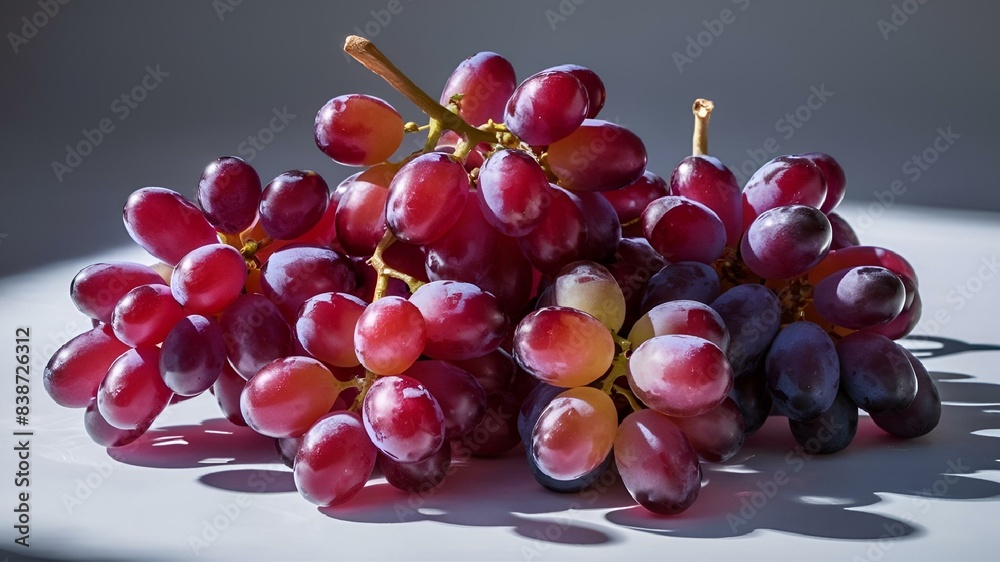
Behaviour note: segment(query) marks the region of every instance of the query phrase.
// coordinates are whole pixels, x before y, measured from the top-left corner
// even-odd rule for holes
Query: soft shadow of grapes
[[[536,541],[540,544],[548,543],[587,545],[611,544],[624,539],[617,531],[577,519],[567,510],[617,508],[635,503],[610,472],[606,480],[583,492],[572,494],[558,494],[541,488],[534,480],[519,451],[498,459],[473,459],[453,465],[453,471],[439,488],[413,494],[400,491],[384,483],[370,484],[347,504],[319,510],[329,517],[345,521],[392,524],[420,521],[431,521],[447,525],[505,527],[524,538]]]
[[[260,435],[247,428],[234,425],[222,418],[206,420],[197,425],[171,426],[151,429],[135,442],[123,447],[108,449],[109,456],[122,463],[138,466],[157,468],[202,468],[216,465],[265,464],[279,461],[274,445],[274,440]]]
[[[919,525],[920,517],[935,506],[930,500],[970,501],[1000,498],[1000,484],[974,477],[978,471],[996,470],[1000,452],[1000,443],[993,437],[974,434],[984,430],[1000,428],[1000,385],[972,381],[968,375],[934,372],[944,403],[940,425],[929,435],[913,440],[900,440],[883,433],[868,417],[861,418],[857,437],[847,449],[829,456],[810,455],[793,441],[784,418],[772,417],[760,432],[751,437],[738,457],[723,465],[706,465],[706,484],[693,508],[675,517],[657,517],[636,506],[607,513],[606,520],[625,527],[665,535],[706,538],[742,536],[763,529],[816,537],[855,540],[914,537],[929,531]],[[882,493],[906,495],[900,518],[855,509],[879,504]]]

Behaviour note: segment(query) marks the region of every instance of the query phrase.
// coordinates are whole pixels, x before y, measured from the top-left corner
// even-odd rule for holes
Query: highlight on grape
[[[460,63],[436,100],[421,90],[365,38],[351,36],[344,50],[401,92],[428,117],[425,125],[409,122],[386,101],[362,93],[333,96],[315,115],[316,147],[336,162],[362,169],[334,185],[311,170],[287,170],[265,184],[250,163],[231,155],[209,162],[199,179],[196,203],[165,187],[141,187],[126,201],[122,217],[130,237],[153,257],[150,264],[116,262],[87,265],[71,282],[71,299],[94,324],[54,353],[44,372],[45,389],[58,405],[84,410],[85,430],[101,447],[129,447],[173,402],[212,393],[224,418],[271,438],[303,498],[321,507],[345,503],[367,484],[376,465],[392,487],[421,492],[443,484],[455,457],[503,455],[521,447],[538,484],[556,492],[577,492],[615,470],[637,502],[654,513],[675,514],[694,504],[702,485],[702,464],[729,461],[772,413],[786,417],[794,440],[824,455],[847,447],[856,433],[860,407],[888,434],[909,439],[929,433],[939,422],[942,401],[921,362],[894,341],[912,331],[922,313],[917,274],[903,257],[888,249],[864,245],[836,210],[845,193],[845,172],[832,156],[817,152],[781,156],[764,164],[743,187],[723,162],[708,154],[708,124],[714,105],[697,99],[692,154],[681,159],[668,179],[649,172],[643,141],[626,128],[599,118],[607,90],[595,71],[570,64],[542,70],[518,82],[512,65],[498,53],[480,52]],[[406,135],[426,135],[422,150],[393,159]]]

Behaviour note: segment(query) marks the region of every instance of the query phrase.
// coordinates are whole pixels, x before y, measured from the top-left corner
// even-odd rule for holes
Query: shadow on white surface
[[[346,505],[318,510],[331,519],[353,522],[387,524],[430,522],[449,526],[502,528],[541,544],[599,545],[620,542],[626,529],[662,535],[696,538],[728,538],[766,530],[809,537],[859,541],[914,538],[931,532],[917,521],[943,501],[975,501],[1000,499],[1000,483],[978,477],[976,473],[999,470],[1000,386],[963,374],[933,372],[944,402],[941,423],[929,436],[907,441],[888,436],[863,415],[854,443],[834,456],[810,455],[793,441],[784,418],[774,416],[749,440],[739,456],[726,464],[705,464],[705,485],[695,506],[675,517],[657,516],[636,505],[614,473],[578,494],[557,494],[536,484],[519,452],[497,459],[476,459],[457,463],[443,486],[422,494],[409,494],[393,488],[377,476]],[[108,451],[118,461],[137,466],[179,469],[220,465],[221,470],[197,476],[201,484],[226,491],[246,493],[295,493],[291,473],[279,463],[273,441],[219,418],[197,424],[157,428],[129,446]],[[931,353],[951,354],[985,347],[938,338]],[[585,512],[606,512],[598,523]],[[264,474],[267,486],[256,486],[250,483]],[[230,467],[273,464],[274,469]]]
[[[724,465],[706,465],[706,484],[693,508],[675,517],[658,517],[637,506],[609,512],[606,519],[621,526],[657,534],[699,538],[732,537],[765,530],[831,539],[862,540],[895,539],[918,536],[929,531],[913,521],[935,508],[933,500],[972,501],[1000,498],[1000,483],[974,477],[977,472],[998,470],[1000,443],[996,438],[978,433],[1000,428],[1000,385],[969,381],[972,376],[933,372],[944,403],[940,425],[929,435],[909,441],[888,436],[864,415],[859,421],[858,435],[847,449],[830,456],[809,455],[793,441],[784,418],[772,417],[760,431],[749,439],[740,457]],[[874,513],[872,509],[892,495],[902,496],[899,515]]]

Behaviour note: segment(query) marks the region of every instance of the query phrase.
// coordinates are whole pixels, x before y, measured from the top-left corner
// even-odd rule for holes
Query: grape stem
[[[714,108],[714,103],[706,99],[699,98],[694,101],[692,109],[695,119],[694,129],[692,143],[692,154],[696,156],[708,154],[708,126],[711,114]]]
[[[433,99],[400,70],[367,38],[351,35],[346,38],[343,50],[371,71],[384,79],[395,89],[405,96],[433,120],[438,121],[444,129],[452,130],[464,136],[471,142],[495,142],[494,136],[471,126],[458,115],[450,111]]]
[[[350,407],[349,410],[353,412],[359,412],[363,404],[364,399],[369,389],[378,377],[376,374],[366,369],[364,379],[355,379],[348,387],[358,388],[358,393]],[[347,388],[348,386],[343,387]]]
[[[390,267],[384,262],[383,253],[397,240],[392,231],[387,229],[385,234],[374,251],[372,256],[367,263],[373,267],[377,273],[377,278],[375,290],[373,298],[373,302],[384,297],[388,287],[388,282],[389,278],[396,278],[406,283],[411,293],[420,288],[425,283],[414,277]]]

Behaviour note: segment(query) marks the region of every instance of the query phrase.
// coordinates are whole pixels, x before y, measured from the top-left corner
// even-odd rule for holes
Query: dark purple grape
[[[270,182],[263,192],[259,207],[261,225],[270,238],[277,240],[289,240],[304,234],[322,218],[329,202],[329,187],[322,177],[315,172],[307,170],[292,170],[283,173]]]
[[[278,306],[286,320],[293,323],[299,309],[306,300],[319,294],[330,292],[352,293],[356,287],[356,278],[349,260],[331,249],[312,246],[297,245],[283,248],[272,255],[262,269],[261,284],[263,294]]]
[[[920,361],[907,350],[900,346],[900,350],[905,355],[915,372],[917,380],[917,393],[912,403],[900,412],[884,415],[872,414],[871,417],[875,424],[892,435],[903,438],[916,438],[927,434],[938,425],[941,415],[941,400],[939,392],[933,379]]]
[[[579,209],[586,225],[586,237],[581,250],[581,258],[602,263],[608,263],[614,258],[618,245],[622,238],[620,221],[612,205],[599,193],[583,193],[571,194],[571,199]]]
[[[805,274],[827,256],[832,240],[832,228],[826,216],[820,210],[804,205],[791,205],[769,209],[758,216],[750,225],[741,243],[741,255],[747,266],[752,272],[766,279],[788,279]]]
[[[391,486],[404,491],[417,494],[425,493],[442,484],[451,467],[452,447],[447,443],[434,454],[423,460],[410,463],[399,462],[383,454],[379,455],[379,465],[386,480]]]
[[[912,403],[917,393],[917,378],[913,366],[902,349],[893,341],[883,336],[867,332],[856,332],[841,339],[837,346],[841,369],[841,383],[851,398],[858,406],[872,414],[883,415],[901,412]]]
[[[165,383],[174,393],[185,396],[193,396],[208,390],[217,380],[227,360],[227,349],[222,329],[216,319],[195,315],[191,315],[177,323],[171,330],[162,344],[159,367],[161,375]]]
[[[711,266],[698,262],[680,262],[668,264],[650,278],[640,306],[640,312],[645,313],[662,303],[678,300],[689,300],[709,304],[718,298],[721,293],[721,283],[717,273]]]
[[[766,356],[765,366],[767,378],[767,385],[774,404],[782,414],[795,421],[811,421],[830,408],[838,392],[840,380],[840,367],[836,349],[828,334],[818,325],[806,320],[786,325],[775,338]]]
[[[837,394],[830,408],[811,421],[801,422],[789,418],[789,425],[793,436],[803,449],[806,454],[830,454],[835,453],[847,447],[853,439],[857,431],[859,415],[857,406],[848,395],[845,389],[841,388]]]
[[[745,435],[749,436],[762,427],[772,411],[773,403],[771,396],[767,389],[764,366],[760,365],[758,369],[734,379],[734,385],[729,394],[739,408],[743,418]]]
[[[210,163],[205,169],[200,180],[198,190],[198,201],[208,222],[218,231],[226,233],[239,233],[251,226],[256,218],[262,190],[261,180],[253,167],[242,159],[232,156],[224,156]]]
[[[754,284],[744,284],[731,289],[711,303],[712,308],[716,310],[723,319],[729,332],[730,340],[727,355],[737,378],[753,372],[763,358],[779,330],[781,323],[781,307],[777,298],[766,286]]]
[[[847,221],[841,216],[835,212],[826,214],[831,224],[833,236],[832,235],[831,251],[860,245],[860,241],[857,234]]]
[[[277,306],[265,297],[258,294],[246,294],[239,297],[221,316],[221,323],[230,361],[238,373],[245,379],[249,379],[259,370],[272,361],[292,354],[291,331]]]
[[[863,266],[842,270],[824,279],[815,287],[814,300],[818,312],[826,320],[836,325],[851,329],[862,329],[885,324],[896,318],[903,311],[907,292],[902,280],[886,268],[873,266]]]

